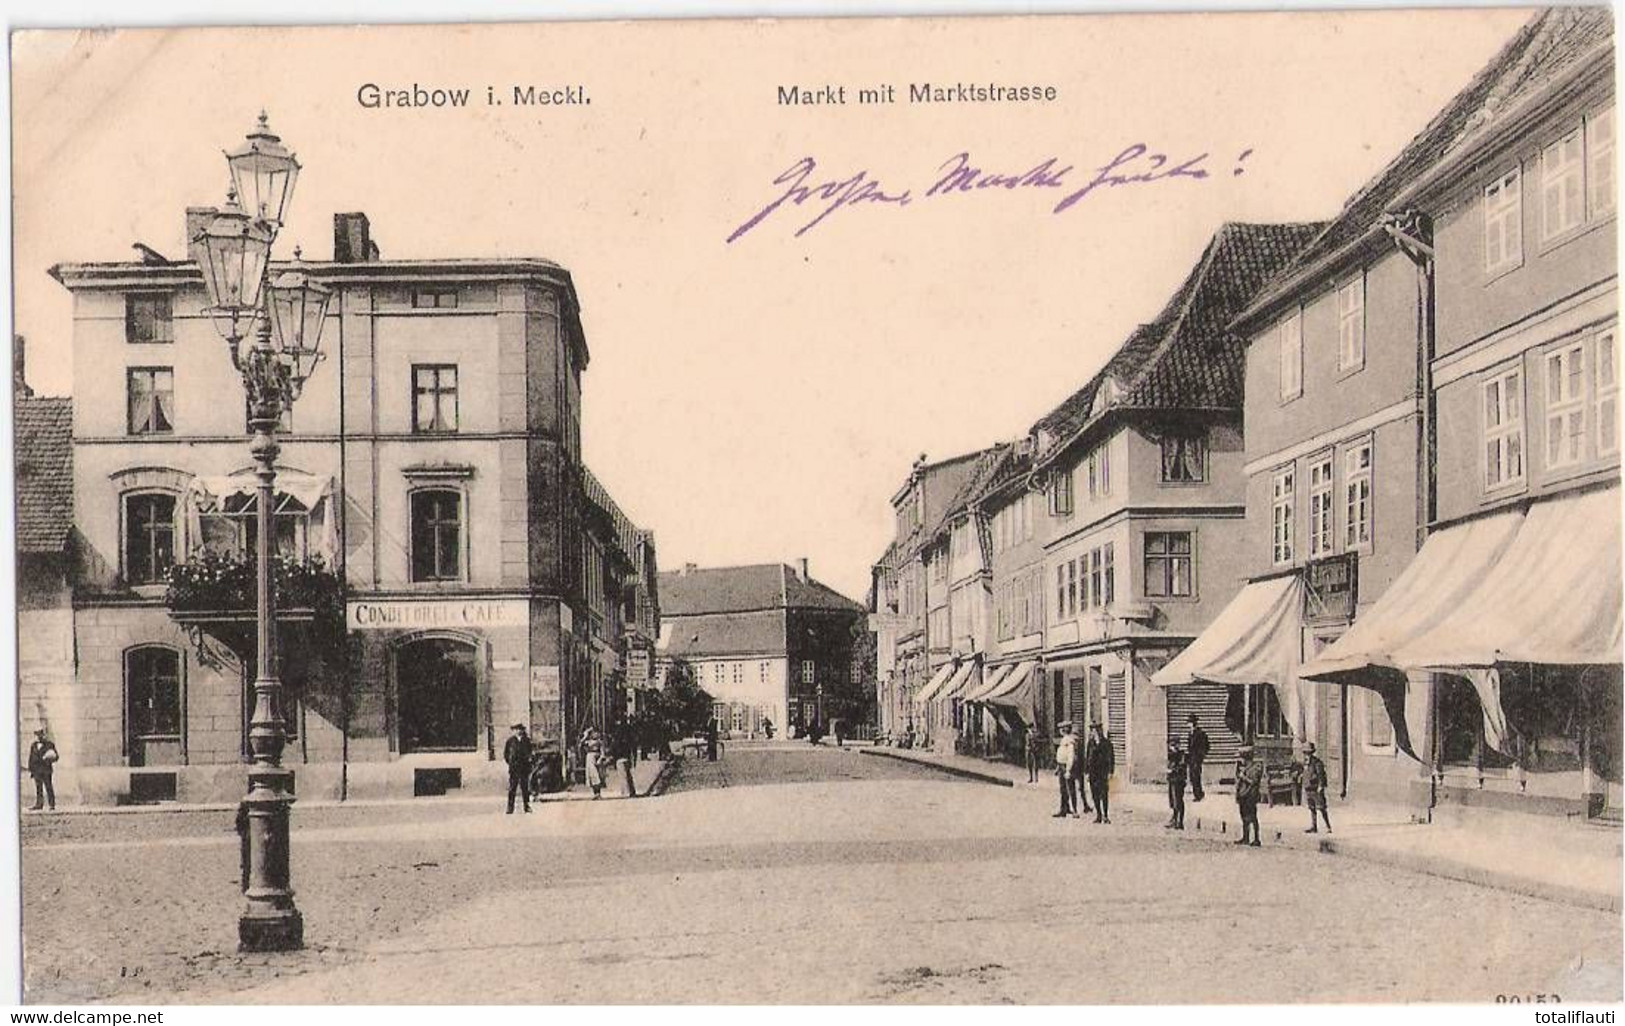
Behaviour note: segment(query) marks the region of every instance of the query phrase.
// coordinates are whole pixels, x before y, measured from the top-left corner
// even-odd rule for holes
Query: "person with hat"
[[[1203,765],[1210,751],[1210,740],[1199,724],[1197,714],[1193,712],[1187,717],[1189,725],[1185,746],[1188,776],[1193,802],[1201,802],[1204,797],[1202,774]]]
[[[55,808],[55,799],[53,779],[54,764],[61,758],[56,746],[47,736],[47,732],[43,727],[34,731],[35,739],[31,744],[28,754],[27,767],[36,789],[36,800],[30,811],[39,811],[47,805],[52,812]]]
[[[1096,719],[1090,725],[1091,734],[1085,750],[1084,767],[1089,782],[1089,791],[1095,802],[1095,822],[1109,824],[1109,781],[1115,770],[1115,756],[1113,748],[1100,720]]]
[[[1167,774],[1168,797],[1171,813],[1169,822],[1165,826],[1169,829],[1184,830],[1185,794],[1187,771],[1185,754],[1181,751],[1179,740],[1173,737],[1168,743]]]
[[[1303,773],[1303,784],[1305,800],[1310,814],[1311,824],[1305,833],[1318,833],[1317,813],[1325,820],[1327,833],[1331,832],[1326,793],[1328,778],[1324,762],[1318,757],[1316,744],[1310,742],[1305,745],[1305,753]]]
[[[1054,761],[1060,796],[1060,808],[1051,818],[1077,817],[1077,783],[1076,768],[1078,764],[1077,739],[1073,731],[1072,721],[1063,721],[1057,725],[1062,734],[1055,744]]]
[[[503,756],[508,768],[509,775],[506,814],[513,814],[516,790],[523,796],[523,812],[531,813],[530,775],[533,758],[532,744],[526,727],[523,723],[513,723],[511,727],[512,735],[505,741]]]
[[[1242,824],[1242,835],[1234,844],[1261,845],[1260,829],[1257,816],[1258,803],[1262,794],[1265,768],[1261,760],[1256,759],[1254,748],[1251,744],[1241,746],[1236,771],[1235,793]]]

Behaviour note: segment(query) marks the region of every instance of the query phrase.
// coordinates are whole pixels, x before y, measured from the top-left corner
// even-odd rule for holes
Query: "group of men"
[[[1081,747],[1070,720],[1059,723],[1060,736],[1054,746],[1054,770],[1058,780],[1060,806],[1054,818],[1075,817],[1091,811],[1089,799],[1094,798],[1095,823],[1109,823],[1109,788],[1116,757],[1100,720],[1090,724],[1090,735]],[[1195,713],[1188,716],[1189,728],[1184,738],[1169,738],[1166,775],[1170,817],[1164,828],[1179,830],[1185,829],[1185,793],[1188,784],[1194,802],[1204,800],[1203,768],[1212,746]],[[1261,846],[1257,804],[1266,797],[1267,769],[1250,743],[1240,747],[1235,779],[1235,793],[1243,834],[1234,844]],[[1331,831],[1326,795],[1328,775],[1314,743],[1306,743],[1299,773],[1311,821],[1307,833],[1319,833],[1319,823],[1324,820],[1327,833]],[[1027,744],[1029,782],[1037,782],[1038,750],[1037,732],[1031,732]],[[1087,780],[1087,792],[1079,785]]]
[[[1091,723],[1089,735],[1079,752],[1079,741],[1071,721],[1064,721],[1058,725],[1061,733],[1055,744],[1055,770],[1059,784],[1060,807],[1054,818],[1079,817],[1081,812],[1095,812],[1094,822],[1109,824],[1109,793],[1110,779],[1115,770],[1115,755],[1100,720]],[[1095,803],[1092,810],[1088,800],[1092,797]],[[1087,791],[1079,783],[1087,780]]]

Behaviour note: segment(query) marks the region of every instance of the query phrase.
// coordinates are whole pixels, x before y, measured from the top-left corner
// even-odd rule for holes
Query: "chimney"
[[[216,207],[197,206],[199,207],[187,207],[185,213],[185,242],[187,259],[195,263],[200,263],[197,245],[194,241],[200,232],[208,225],[218,212]]]
[[[17,334],[14,338],[13,360],[14,396],[21,398],[31,398],[34,394],[33,389],[26,384],[26,341],[24,336]]]
[[[335,263],[361,263],[377,259],[377,252],[370,238],[370,223],[364,212],[334,213],[334,236],[333,259]]]
[[[809,568],[810,562],[808,557],[802,557],[797,560],[797,571],[802,582],[810,582],[810,575]]]

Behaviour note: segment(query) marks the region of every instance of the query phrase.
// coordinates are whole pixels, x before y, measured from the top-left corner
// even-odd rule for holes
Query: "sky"
[[[1525,9],[1375,12],[381,27],[28,32],[13,35],[14,330],[28,337],[29,381],[42,394],[72,394],[69,296],[45,273],[55,262],[133,259],[135,241],[181,256],[185,206],[220,202],[227,178],[220,150],[237,145],[262,107],[304,166],[277,256],[329,257],[334,211],[366,211],[385,258],[545,257],[571,270],[593,359],[584,378],[583,447],[587,461],[634,521],[655,531],[662,567],[810,560],[813,576],[860,600],[893,528],[889,501],[920,453],[936,460],[1016,437],[1090,377],[1135,325],[1154,316],[1222,222],[1322,220],[1392,157],[1528,18]],[[1055,88],[1053,101],[908,103],[910,83]],[[357,96],[368,83],[386,89],[470,89],[469,107],[364,107]],[[1185,166],[1185,173],[1089,190],[1059,214],[1053,210],[1136,143],[1147,148],[1111,173]],[[1012,186],[929,194],[957,155]],[[581,87],[591,104],[515,106],[512,86]],[[846,104],[782,105],[780,86],[814,93],[845,86]],[[898,102],[860,105],[856,90],[890,85]],[[798,184],[815,190],[785,199],[740,235],[736,232]]]

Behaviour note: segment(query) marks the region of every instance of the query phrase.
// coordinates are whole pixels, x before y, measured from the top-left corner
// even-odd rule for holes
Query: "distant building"
[[[659,657],[664,665],[681,658],[692,668],[698,685],[710,694],[720,727],[734,736],[761,737],[770,723],[777,737],[838,718],[850,725],[869,721],[873,683],[852,679],[855,646],[872,643],[865,625],[865,607],[810,577],[805,559],[796,566],[769,564],[703,569],[692,565],[659,574],[658,586],[662,605]]]
[[[606,727],[624,713],[625,652],[654,637],[655,589],[636,583],[640,567],[653,568],[652,540],[632,526],[580,461],[581,377],[589,361],[572,279],[558,264],[534,259],[383,260],[363,214],[339,214],[334,220],[334,260],[306,265],[334,293],[321,363],[282,427],[274,544],[290,575],[280,590],[286,762],[297,770],[300,797],[411,795],[501,779],[499,748],[509,723],[525,722],[539,741],[574,755],[573,740],[586,725]],[[87,802],[235,800],[241,792],[252,674],[252,588],[241,589],[255,524],[243,385],[212,323],[197,266],[147,252],[141,262],[64,264],[51,271],[73,297],[74,400],[72,489],[77,561],[74,620],[78,737],[63,749],[64,782]]]
[[[72,591],[74,544],[73,538],[72,435],[73,405],[71,399],[35,397],[20,372],[23,339],[15,338],[18,372],[14,380],[14,463],[16,487],[18,695],[21,735],[26,741],[35,729],[44,728],[64,753],[77,749],[85,724],[73,685],[75,672]]]

